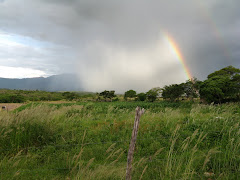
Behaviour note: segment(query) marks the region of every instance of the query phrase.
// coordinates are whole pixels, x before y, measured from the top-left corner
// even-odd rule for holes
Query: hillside
[[[83,89],[80,82],[79,78],[76,75],[72,74],[63,74],[59,75],[56,75],[45,78],[43,77],[34,78],[16,79],[0,78],[0,89],[13,89],[30,90],[34,90],[53,91],[82,91]]]

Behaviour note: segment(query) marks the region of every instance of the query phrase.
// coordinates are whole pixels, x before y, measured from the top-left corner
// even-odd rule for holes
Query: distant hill
[[[81,85],[80,80],[76,75],[72,74],[63,74],[59,75],[54,75],[46,78],[42,77],[36,78],[13,79],[5,78],[0,78],[0,89],[4,89],[2,88],[9,89],[34,90],[53,91],[83,91],[83,89]]]

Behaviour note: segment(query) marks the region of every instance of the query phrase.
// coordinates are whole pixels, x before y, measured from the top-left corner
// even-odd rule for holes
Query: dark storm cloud
[[[179,1],[139,0],[124,0],[120,1],[104,0],[67,0],[26,0],[22,1],[14,0],[0,1],[0,31],[11,34],[25,36],[50,45],[36,49],[30,45],[16,52],[4,49],[0,51],[0,65],[8,65],[3,59],[11,59],[8,66],[25,66],[47,71],[48,73],[77,72],[85,83],[87,90],[101,90],[105,88],[111,88],[123,91],[132,88],[143,91],[155,86],[161,86],[172,83],[177,83],[185,80],[184,73],[179,62],[175,62],[165,54],[163,38],[166,32],[170,34],[177,43],[192,74],[200,79],[204,79],[208,74],[225,66],[232,65],[239,68],[239,48],[240,12],[238,8],[240,4],[238,0],[225,1],[221,0],[200,1],[194,0]]]

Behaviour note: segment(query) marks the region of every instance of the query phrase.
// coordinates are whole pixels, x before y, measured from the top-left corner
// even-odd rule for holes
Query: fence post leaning
[[[135,117],[134,126],[133,128],[131,140],[128,153],[127,161],[126,176],[126,180],[131,180],[131,176],[132,164],[134,151],[137,138],[138,129],[141,115],[144,113],[144,108],[142,109],[139,107],[136,108],[136,113]]]

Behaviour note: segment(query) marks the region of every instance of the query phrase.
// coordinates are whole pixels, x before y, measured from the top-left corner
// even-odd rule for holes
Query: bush
[[[144,101],[146,100],[146,94],[144,93],[140,93],[138,94],[137,95],[137,100]]]
[[[5,94],[7,95],[3,94],[0,94],[0,103],[22,103],[26,101],[25,97],[21,95],[17,95],[13,94],[14,95]]]
[[[239,101],[240,99],[240,69],[235,68],[231,66],[227,66],[229,67],[224,68],[209,75],[208,74],[208,79],[201,83],[200,87],[200,91],[199,91],[201,99],[202,99],[209,103],[221,103]]]

